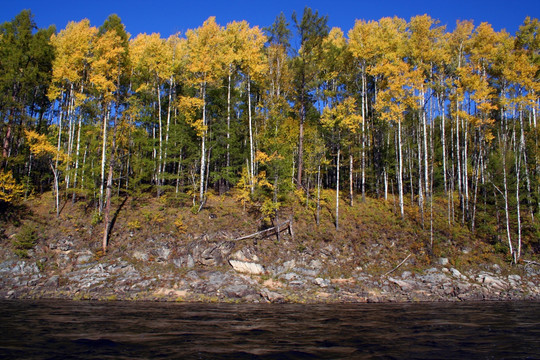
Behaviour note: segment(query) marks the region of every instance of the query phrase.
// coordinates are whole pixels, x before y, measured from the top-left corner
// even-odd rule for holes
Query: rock
[[[439,260],[437,261],[439,265],[445,266],[449,264],[449,262],[448,258],[442,257],[437,259]]]
[[[81,264],[86,263],[93,259],[93,255],[88,253],[81,253],[83,254],[79,254],[76,261],[77,261],[78,264]]]
[[[410,291],[414,289],[415,287],[412,282],[401,280],[390,277],[389,276],[388,280],[396,284],[404,291]]]
[[[195,263],[193,257],[189,254],[180,258],[176,258],[172,260],[172,263],[176,266],[180,268],[187,268],[189,269],[194,267]]]
[[[298,274],[294,273],[287,273],[282,276],[281,276],[284,280],[289,281],[291,281],[299,278]]]
[[[230,298],[244,298],[250,295],[252,295],[256,294],[255,290],[249,286],[247,285],[232,285],[222,289],[221,292],[226,296]]]
[[[319,273],[319,271],[315,269],[309,269],[298,267],[296,267],[292,270],[296,273],[311,277],[317,277]]]
[[[315,278],[313,281],[315,284],[322,288],[326,288],[327,287],[331,284],[330,280],[326,279],[319,278]]]
[[[467,278],[467,277],[462,274],[461,273],[461,272],[454,268],[450,268],[450,271],[454,277],[465,281],[469,280]]]
[[[516,274],[512,274],[514,275],[509,275],[508,278],[510,284],[513,288],[518,287],[520,286],[521,282],[521,276],[520,276]]]
[[[194,242],[190,245],[190,249],[194,258],[195,262],[199,263],[203,265],[212,266],[216,266],[223,265],[227,260],[230,254],[236,245],[236,243],[232,241],[223,241],[215,243],[210,243],[204,240],[202,241]]]
[[[259,274],[263,274],[265,271],[263,266],[257,263],[248,262],[236,260],[231,260],[228,261],[235,271],[242,273],[258,275]]]
[[[295,287],[303,287],[305,284],[306,283],[302,280],[294,280],[290,282],[289,285]]]
[[[403,279],[406,279],[412,277],[412,272],[408,271],[404,271],[401,275],[402,280]]]
[[[45,287],[58,287],[59,283],[59,276],[57,275],[55,275],[53,276],[47,280],[44,284]]]
[[[291,260],[284,262],[282,266],[283,270],[280,272],[287,272],[293,269],[296,265],[296,261],[294,260],[295,259]]]
[[[59,240],[56,247],[60,250],[66,252],[67,252],[73,249],[73,245],[74,245],[72,241],[68,239],[62,239],[60,240]]]
[[[241,261],[250,262],[259,262],[260,260],[258,256],[256,254],[254,249],[250,247],[246,247],[242,249],[237,251],[232,255],[232,259]]]
[[[263,298],[269,302],[274,303],[282,303],[284,300],[284,296],[276,292],[271,291],[267,289],[264,288],[260,290],[260,294]]]
[[[133,253],[133,257],[138,260],[147,262],[149,258],[148,254],[140,251],[136,251]]]
[[[157,259],[157,261],[166,261],[168,260],[171,253],[171,249],[166,245],[158,248],[154,251],[154,253]]]
[[[476,279],[478,282],[493,288],[504,290],[508,287],[506,283],[502,280],[490,274],[484,273],[480,273]]]

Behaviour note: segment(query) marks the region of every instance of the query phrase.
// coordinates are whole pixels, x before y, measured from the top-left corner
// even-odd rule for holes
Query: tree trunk
[[[108,121],[108,114],[109,116],[108,106],[103,105],[104,112],[103,123],[103,138],[102,149],[101,172],[101,184],[100,188],[99,209],[99,213],[101,214],[103,210],[103,201],[105,182],[105,176],[106,154],[107,135]]]
[[[340,229],[339,228],[339,192],[340,172],[340,148],[339,144],[337,149],[336,164],[336,199],[335,218],[335,222],[336,230]]]
[[[158,107],[157,112],[158,110],[158,118],[159,140],[159,148],[158,161],[157,172],[158,170],[157,179],[157,197],[159,198],[161,194],[162,176],[162,171],[163,161],[162,163],[163,155],[163,134],[162,128],[163,128],[162,124],[161,103],[161,96],[160,87],[158,82],[156,87],[157,93]]]
[[[350,205],[352,208],[353,204],[353,200],[354,196],[353,189],[353,156],[352,151],[351,149],[349,156],[349,191]]]
[[[248,113],[249,131],[250,153],[250,166],[249,170],[250,178],[251,193],[253,194],[255,185],[254,156],[253,132],[252,119],[251,101],[250,84],[250,77],[248,74],[247,79],[247,85],[248,107]]]
[[[401,122],[402,121],[398,120],[398,145],[397,143],[398,150],[398,156],[399,160],[398,167],[398,180],[399,202],[401,218],[404,219],[404,210],[403,187],[403,163],[401,131]]]
[[[201,91],[202,92],[203,106],[202,117],[203,115],[203,124],[204,128],[201,140],[201,154],[200,177],[200,183],[199,198],[199,202],[201,206],[204,202],[205,184],[205,172],[206,166],[205,162],[206,156],[206,136],[207,132],[206,125],[207,127],[206,114],[206,83],[203,83]]]

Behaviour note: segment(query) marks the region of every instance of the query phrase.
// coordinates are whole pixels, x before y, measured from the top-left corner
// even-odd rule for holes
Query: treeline
[[[222,194],[234,188],[241,201],[259,204],[262,214],[273,218],[285,200],[294,196],[313,207],[318,222],[322,189],[336,189],[335,227],[339,227],[339,197],[352,204],[356,197],[394,198],[397,211],[406,218],[408,208],[417,210],[423,226],[432,226],[434,197],[446,203],[448,224],[461,223],[495,241],[503,241],[516,261],[521,256],[523,239],[538,239],[540,202],[540,153],[537,120],[540,86],[540,22],[527,18],[514,36],[493,30],[487,22],[475,27],[471,21],[458,21],[452,32],[427,15],[416,16],[407,21],[398,17],[356,22],[346,35],[340,28],[329,29],[326,18],[306,7],[301,17],[294,13],[290,21],[281,13],[269,28],[262,29],[242,21],[220,26],[212,16],[196,29],[164,39],[158,34],[130,36],[118,16],[112,15],[98,28],[86,20],[69,23],[65,29],[37,29],[31,13],[26,10],[0,26],[0,105],[2,149],[2,187],[4,194],[26,194],[54,190],[57,212],[62,198],[92,202],[107,224],[113,194],[143,192],[191,199],[194,213],[202,209],[209,189]],[[298,48],[291,47],[292,36],[299,42]],[[494,229],[482,229],[482,224],[495,224]]]

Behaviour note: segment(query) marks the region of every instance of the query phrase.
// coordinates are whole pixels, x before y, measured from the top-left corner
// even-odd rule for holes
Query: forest
[[[425,228],[433,228],[433,202],[443,203],[447,225],[460,224],[492,244],[499,246],[517,263],[524,252],[540,252],[540,129],[537,124],[540,87],[540,22],[527,17],[515,35],[493,29],[490,24],[457,21],[453,32],[426,14],[406,20],[394,16],[374,21],[357,20],[350,31],[328,27],[328,17],[306,7],[302,14],[278,15],[271,27],[261,28],[239,20],[222,26],[211,16],[199,27],[164,39],[159,33],[129,35],[119,16],[112,14],[98,28],[86,20],[68,23],[64,29],[38,28],[29,9],[0,26],[0,135],[2,150],[0,165],[0,206],[2,211],[30,196],[52,191],[57,215],[63,202],[86,202],[104,226],[104,251],[115,199],[141,193],[182,198],[195,215],[202,210],[209,194],[231,195],[272,221],[292,201],[312,208],[317,223],[322,202],[331,203],[335,212],[335,227],[339,230],[340,208],[369,197],[395,203],[395,211],[402,218],[416,216]]]

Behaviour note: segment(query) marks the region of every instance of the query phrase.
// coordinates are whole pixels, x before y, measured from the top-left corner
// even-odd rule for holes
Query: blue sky
[[[318,10],[320,14],[329,16],[329,26],[339,26],[345,33],[352,28],[356,19],[377,20],[383,17],[396,15],[407,20],[414,15],[425,14],[440,20],[441,24],[446,24],[448,29],[452,30],[457,19],[464,20],[473,20],[476,25],[485,22],[490,22],[495,30],[505,29],[514,35],[526,16],[540,18],[540,1],[536,0],[513,1],[485,0],[477,1],[473,0],[429,1],[407,0],[396,1],[372,0],[345,1],[333,0],[328,1],[268,0],[259,1],[231,0],[227,1],[207,0],[183,0],[149,1],[134,0],[130,1],[108,0],[67,1],[55,0],[0,0],[0,22],[9,21],[23,9],[31,9],[40,28],[53,24],[61,31],[69,21],[79,21],[84,18],[88,18],[93,26],[100,26],[108,15],[114,13],[118,14],[126,26],[128,32],[135,36],[140,33],[158,32],[164,37],[200,26],[210,16],[216,16],[218,24],[225,25],[232,20],[246,20],[252,25],[267,26],[271,24],[279,13],[283,12],[289,20],[293,11],[301,15],[305,6]]]

